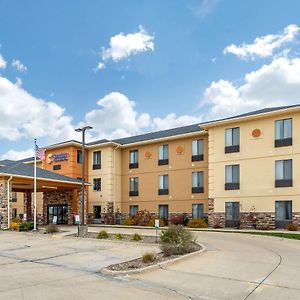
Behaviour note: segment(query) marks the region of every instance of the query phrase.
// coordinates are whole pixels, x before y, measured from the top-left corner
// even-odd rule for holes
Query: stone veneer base
[[[240,229],[275,229],[275,212],[240,212]],[[223,228],[225,225],[225,213],[218,213],[214,212],[209,215],[209,226],[214,227],[218,226]],[[300,227],[300,212],[293,213],[293,218],[292,222],[298,224]]]

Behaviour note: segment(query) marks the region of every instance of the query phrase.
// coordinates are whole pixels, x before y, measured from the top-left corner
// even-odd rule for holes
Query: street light
[[[82,206],[81,221],[81,225],[84,226],[84,222],[85,222],[84,218],[85,210],[85,192],[84,194],[85,186],[85,134],[86,130],[90,130],[94,128],[90,126],[86,126],[84,127],[75,129],[76,132],[82,132]]]

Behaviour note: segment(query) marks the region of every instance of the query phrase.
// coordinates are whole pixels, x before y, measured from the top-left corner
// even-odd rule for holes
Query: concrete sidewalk
[[[140,256],[146,251],[160,251],[156,245],[149,245],[130,242],[108,241],[67,237],[61,234],[52,235],[12,232],[0,232],[0,299],[31,299],[62,299],[66,300],[89,299],[216,299],[224,300],[261,299],[279,300],[284,299],[300,299],[300,241],[261,236],[203,231],[194,233],[196,237],[206,248],[205,252],[186,260],[150,272],[127,276],[112,277],[103,275],[98,272],[102,267],[115,263],[129,260]],[[108,232],[138,232],[143,235],[154,235],[156,231],[147,229],[106,228]],[[68,235],[77,228],[66,226]],[[102,229],[98,227],[91,227],[90,230],[97,232]]]

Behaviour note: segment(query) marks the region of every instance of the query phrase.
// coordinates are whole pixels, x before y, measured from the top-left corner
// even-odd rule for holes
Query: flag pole
[[[37,228],[37,207],[36,192],[37,188],[36,186],[37,182],[36,177],[37,177],[36,173],[37,163],[36,156],[37,148],[36,139],[34,139],[34,230],[38,229]]]

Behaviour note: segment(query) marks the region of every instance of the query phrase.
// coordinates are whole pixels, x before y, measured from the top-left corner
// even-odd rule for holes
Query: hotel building
[[[86,216],[89,223],[101,223],[104,215],[111,211],[123,217],[134,214],[141,210],[147,210],[167,220],[170,215],[183,213],[192,218],[208,217],[209,226],[254,228],[283,228],[291,222],[297,222],[300,226],[300,176],[297,172],[297,166],[300,162],[300,138],[297,134],[297,128],[300,128],[300,105],[264,109],[224,119],[114,140],[101,140],[86,144],[85,181],[91,184],[86,186]],[[68,141],[46,147],[46,160],[38,162],[40,168],[48,173],[37,182],[54,177],[53,186],[46,185],[40,186],[38,196],[38,211],[40,222],[48,223],[57,215],[59,223],[72,223],[75,214],[80,214],[78,195],[80,188],[82,162],[81,143],[76,141]],[[20,176],[8,171],[7,165],[15,166],[15,170],[33,166],[33,157],[19,162],[4,161],[0,162],[0,211],[5,215],[7,198],[11,201],[11,216],[15,217],[29,209],[24,203],[32,191],[32,184],[25,190],[14,176]],[[10,187],[11,193],[6,193],[9,178],[13,178]],[[62,182],[68,182],[67,186],[63,187]],[[55,175],[62,176],[59,180]]]

